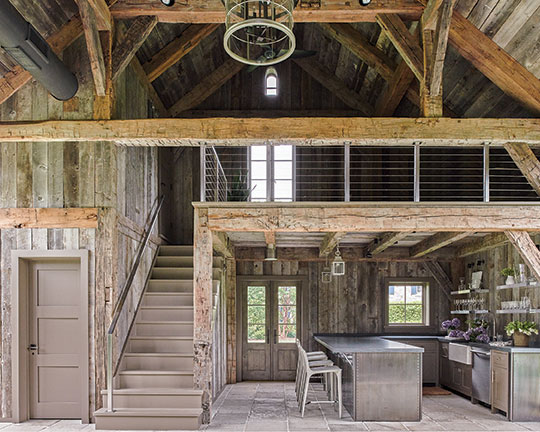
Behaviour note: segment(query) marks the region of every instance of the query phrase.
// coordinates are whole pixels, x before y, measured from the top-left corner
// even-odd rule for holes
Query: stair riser
[[[120,388],[193,388],[193,377],[192,373],[187,375],[120,375]]]
[[[200,426],[200,416],[186,417],[141,417],[128,415],[126,416],[118,416],[104,416],[96,417],[96,430],[198,430]]]
[[[141,308],[139,314],[140,319],[143,321],[193,321],[193,309],[151,309]]]
[[[192,370],[193,366],[193,357],[158,357],[160,356],[152,357],[133,357],[125,356],[123,362],[123,369],[128,370]]]
[[[193,336],[193,324],[143,324],[137,323],[135,328],[135,332],[137,336]]]
[[[156,267],[182,267],[193,268],[193,256],[158,256],[155,263]],[[220,257],[214,257],[213,262],[213,268],[221,268],[223,262]]]
[[[142,306],[193,306],[193,296],[191,293],[187,294],[167,295],[152,295],[152,293],[146,293],[143,299]]]
[[[193,268],[165,268],[155,267],[152,272],[151,279],[169,279],[192,280],[193,278]],[[221,270],[217,269],[213,269],[213,279],[220,279]]]
[[[193,344],[192,340],[173,340],[146,339],[142,340],[129,340],[130,352],[139,353],[172,353],[193,354]]]
[[[193,256],[193,246],[161,246],[159,252],[159,256]]]
[[[128,394],[118,394],[114,396],[113,403],[116,408],[147,408],[151,409],[170,408],[201,408],[201,396],[189,395],[170,395]],[[107,407],[107,398],[106,394],[102,396],[103,402],[103,406]],[[152,426],[151,430],[155,430],[156,428]]]
[[[176,280],[172,281],[168,280],[161,280],[150,280],[149,283],[147,292],[152,292],[193,293],[193,280]],[[213,280],[213,291],[216,292],[219,285],[219,280]]]

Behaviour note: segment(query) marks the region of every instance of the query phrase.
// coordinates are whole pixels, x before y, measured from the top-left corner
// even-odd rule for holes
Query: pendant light
[[[339,243],[336,248],[335,256],[333,261],[332,264],[332,276],[343,276],[345,273],[345,263],[342,258],[341,255],[339,248]]]
[[[321,279],[322,283],[330,283],[332,279],[332,273],[329,265],[328,264],[328,253],[326,256],[326,262],[322,272],[321,273]]]
[[[268,244],[266,249],[265,256],[265,261],[276,261],[277,259],[276,248],[275,244]]]

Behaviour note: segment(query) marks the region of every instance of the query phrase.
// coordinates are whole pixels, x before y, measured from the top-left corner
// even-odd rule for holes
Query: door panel
[[[87,379],[81,377],[81,363],[87,360],[81,356],[81,337],[82,333],[80,315],[81,295],[79,265],[71,263],[35,263],[31,267],[29,306],[30,327],[29,336],[30,344],[35,345],[35,349],[30,350],[30,418],[81,418],[81,409],[82,387]]]
[[[299,295],[296,283],[274,282],[272,291],[273,295],[273,307],[271,311],[273,322],[273,333],[278,336],[273,338],[272,345],[272,354],[273,380],[293,380],[295,376],[297,360],[297,348],[295,342],[300,333],[298,332],[300,319],[298,303]]]

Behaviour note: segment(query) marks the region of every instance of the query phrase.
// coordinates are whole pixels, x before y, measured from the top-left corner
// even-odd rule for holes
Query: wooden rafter
[[[96,25],[99,31],[112,31],[113,19],[109,9],[109,6],[105,0],[86,0],[94,12],[95,17],[96,21]]]
[[[226,258],[234,258],[234,247],[232,246],[229,238],[225,232],[219,232],[215,231],[213,234],[213,249],[221,255]]]
[[[423,52],[416,35],[411,34],[409,30],[398,15],[390,14],[381,14],[377,16],[377,21],[383,30],[384,30],[398,52],[411,69],[421,83],[423,80]]]
[[[529,183],[538,195],[540,195],[540,162],[534,153],[526,143],[506,143],[504,146],[508,153]]]
[[[79,16],[73,18],[67,23],[57,32],[48,38],[47,41],[54,52],[58,55],[82,34],[83,34],[83,27]],[[0,104],[4,102],[16,92],[32,78],[31,74],[18,65],[5,74],[0,80]]]
[[[536,279],[540,281],[540,252],[535,243],[527,232],[510,230],[512,231],[504,231],[511,243],[517,250],[524,261],[525,262]]]
[[[205,38],[215,31],[220,26],[217,24],[209,24],[205,25],[190,25],[180,36],[169,43],[157,53],[147,62],[143,66],[150,82],[155,80],[171,67],[179,61],[192,50]]]
[[[321,3],[321,8],[302,8],[298,7],[293,11],[294,22],[374,22],[376,14],[385,13],[397,14],[402,18],[408,20],[417,20],[421,17],[424,7],[415,0],[373,0],[368,7],[363,7],[358,1],[326,0]],[[194,0],[178,2],[172,7],[164,7],[153,0],[121,0],[110,10],[116,19],[129,19],[143,15],[156,15],[160,22],[205,23],[223,23],[225,19],[225,11],[221,0]]]
[[[243,69],[244,64],[232,59],[228,59],[227,61],[205,77],[201,82],[185,95],[169,109],[171,115],[175,116],[186,110],[193,108],[201,103],[215,92],[235,75]]]
[[[40,228],[97,228],[98,224],[98,209],[94,208],[68,208],[64,209],[56,208],[2,208],[0,211],[0,229],[21,228],[19,229]]]
[[[341,240],[346,234],[346,232],[331,232],[327,233],[323,239],[319,248],[319,256],[323,257],[329,255],[334,250]]]
[[[338,98],[347,105],[365,115],[370,115],[374,109],[362,99],[358,93],[351,89],[318,61],[315,57],[310,57],[308,58],[298,58],[293,61],[299,66],[309,75],[327,89]]]
[[[364,252],[365,257],[371,257],[381,253],[385,250],[394,245],[401,240],[409,235],[411,233],[408,231],[401,231],[399,232],[385,232],[380,236],[376,238],[369,244],[365,247]]]
[[[446,273],[438,261],[428,261],[424,263],[425,267],[436,281],[444,295],[451,302],[450,292],[452,291],[453,285],[451,280]]]
[[[470,235],[470,232],[441,232],[427,238],[415,245],[410,248],[410,253],[411,257],[418,257],[426,255],[434,251],[449,245],[466,237]]]
[[[148,146],[197,146],[202,141],[227,146],[240,146],[262,143],[271,140],[275,143],[285,142],[308,146],[321,145],[342,145],[345,140],[354,145],[375,145],[382,146],[411,145],[415,142],[420,142],[424,145],[453,146],[475,146],[490,141],[495,146],[510,142],[525,142],[536,146],[540,145],[540,119],[495,119],[489,118],[475,119],[431,118],[352,118],[342,117],[290,118],[284,117],[261,120],[256,118],[160,119],[113,120],[107,121],[69,121],[0,122],[0,142],[107,141],[125,145]]]
[[[115,81],[118,77],[125,69],[134,57],[136,53],[148,37],[158,22],[156,17],[138,17],[132,22],[130,26],[118,40],[113,51],[112,68],[112,77]]]
[[[415,77],[413,73],[405,61],[401,61],[382,95],[378,99],[374,115],[382,117],[386,116],[391,117],[401,102],[406,93],[408,92]],[[416,102],[420,102],[418,98]]]
[[[463,257],[471,255],[495,248],[503,245],[509,242],[508,237],[503,233],[499,232],[497,233],[489,234],[483,237],[478,238],[468,242],[457,249],[455,253],[455,257]]]

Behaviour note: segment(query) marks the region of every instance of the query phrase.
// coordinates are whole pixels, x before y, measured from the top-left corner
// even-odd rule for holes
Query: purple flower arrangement
[[[447,320],[442,322],[441,326],[443,330],[450,331],[454,331],[458,330],[461,325],[461,321],[457,318],[453,318],[452,320]]]
[[[443,321],[441,325],[442,329],[447,331],[450,338],[461,338],[467,341],[474,341],[484,343],[489,343],[489,337],[487,333],[487,322],[480,320],[468,321],[470,328],[466,331],[460,330],[461,322],[458,318],[454,318],[450,320]]]
[[[474,341],[484,343],[489,343],[489,337],[487,333],[487,329],[483,326],[477,326],[479,327],[470,328],[465,332],[463,333],[463,337],[468,341]]]

